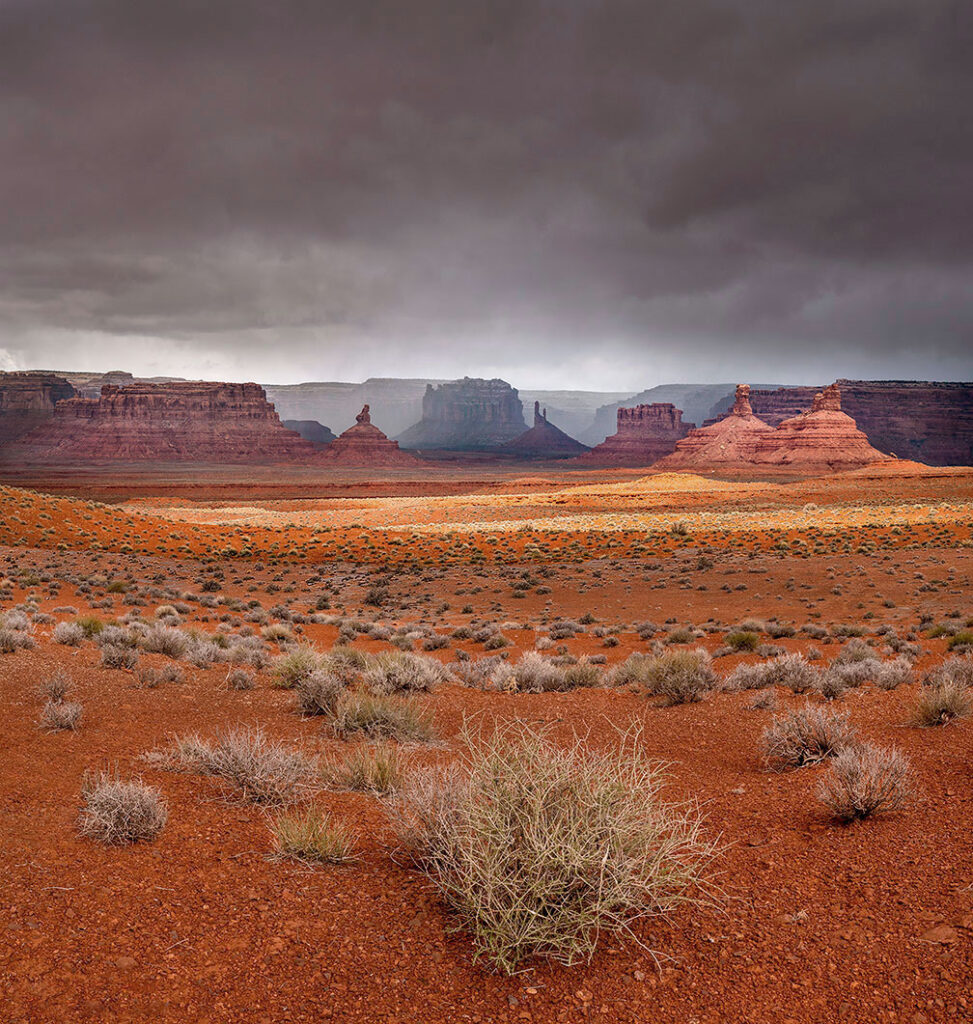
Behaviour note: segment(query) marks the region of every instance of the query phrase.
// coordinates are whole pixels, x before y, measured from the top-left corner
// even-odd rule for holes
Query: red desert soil
[[[969,719],[935,730],[907,727],[923,673],[946,657],[945,640],[929,636],[929,624],[971,619],[973,477],[969,470],[893,475],[883,469],[803,482],[747,485],[683,478],[545,472],[536,487],[499,475],[490,491],[462,476],[434,500],[375,482],[368,496],[258,499],[242,494],[192,501],[143,480],[139,500],[111,507],[7,487],[0,490],[0,614],[20,604],[36,609],[35,649],[0,655],[4,740],[0,769],[2,901],[0,905],[0,1018],[5,1022],[385,1022],[604,1021],[698,1024],[849,1021],[946,1022],[973,1020],[973,726]],[[243,627],[245,602],[290,608],[293,632],[323,652],[336,642],[339,623],[309,621],[322,593],[337,620],[429,625],[442,634],[471,623],[495,622],[511,642],[510,659],[533,647],[553,618],[592,616],[596,624],[560,643],[571,654],[605,655],[606,669],[650,647],[633,624],[712,626],[693,642],[714,652],[741,619],[860,626],[879,652],[883,625],[920,645],[914,682],[887,693],[866,684],[839,700],[864,738],[901,749],[916,771],[918,798],[903,811],[843,828],[830,823],[813,795],[824,768],[771,775],[761,767],[757,740],[773,713],[748,709],[751,693],[714,693],[700,704],[663,708],[626,686],[537,695],[485,692],[451,683],[417,698],[433,711],[441,745],[404,748],[415,769],[456,757],[463,718],[474,714],[548,725],[560,740],[586,733],[593,744],[612,743],[619,729],[641,721],[646,751],[670,764],[670,793],[698,800],[722,849],[714,867],[725,896],[719,908],[684,908],[634,926],[636,936],[660,961],[630,938],[605,936],[591,963],[570,968],[534,961],[508,979],[472,962],[472,946],[419,874],[404,863],[379,798],[322,792],[314,799],[357,833],[358,861],[309,869],[275,858],[266,813],[228,798],[211,779],[152,768],[141,756],[179,734],[255,724],[311,753],[332,754],[354,747],[294,711],[294,698],[261,669],[253,691],[228,691],[225,664],[199,669],[183,662],[184,681],[144,689],[133,671],[103,669],[94,643],[68,648],[51,639],[55,623],[94,613],[106,622],[131,610],[151,620],[157,605],[185,602],[181,625],[209,634]],[[159,788],[169,801],[169,822],[154,842],[109,849],[77,836],[81,776],[108,763]],[[37,684],[65,669],[85,716],[77,733],[40,730]],[[798,634],[771,642],[786,650],[834,657],[843,641]],[[484,644],[464,637],[432,656],[484,658]],[[720,676],[756,656],[732,654],[713,661]],[[375,653],[390,646],[360,633],[353,646]],[[380,608],[364,602],[375,584],[388,591]],[[778,689],[779,710],[806,700]],[[139,667],[167,665],[162,655],[142,654]]]

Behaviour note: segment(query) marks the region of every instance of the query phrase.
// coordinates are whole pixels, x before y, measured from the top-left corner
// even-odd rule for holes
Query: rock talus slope
[[[755,458],[760,438],[773,432],[773,428],[754,415],[750,402],[750,387],[744,384],[737,387],[734,405],[727,417],[715,423],[692,430],[689,435],[676,444],[675,451],[657,463],[656,469],[714,469],[749,465]]]
[[[539,401],[534,401],[534,425],[517,438],[504,446],[504,451],[524,458],[569,458],[588,451],[587,447],[574,439],[548,420],[546,409],[541,410]]]
[[[401,450],[397,442],[390,439],[370,421],[370,410],[367,403],[356,417],[356,423],[333,441],[318,455],[318,460],[325,463],[353,467],[374,467],[379,468],[416,467],[420,461],[412,454]]]

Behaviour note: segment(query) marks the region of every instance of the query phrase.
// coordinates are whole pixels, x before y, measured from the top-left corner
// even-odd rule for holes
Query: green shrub
[[[280,815],[274,820],[272,828],[280,854],[303,862],[342,864],[354,859],[355,846],[353,836],[347,827],[335,823],[330,816],[314,808],[309,808],[301,813]]]
[[[431,716],[411,698],[399,698],[346,691],[337,702],[332,725],[337,735],[344,737],[361,733],[373,739],[393,739],[402,742],[431,742],[435,737]]]
[[[757,633],[747,630],[737,630],[726,635],[726,644],[731,647],[734,651],[754,651],[760,645],[760,637]]]

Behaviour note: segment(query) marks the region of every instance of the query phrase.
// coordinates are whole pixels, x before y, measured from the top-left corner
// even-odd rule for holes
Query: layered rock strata
[[[22,457],[39,462],[114,460],[220,462],[304,460],[316,453],[314,446],[296,433],[285,429],[261,388],[255,383],[182,382],[161,384],[137,383],[124,387],[105,385],[98,399],[72,398],[58,402],[51,419],[19,440]]]
[[[759,437],[753,462],[760,467],[765,466],[802,472],[836,472],[860,468],[875,463],[890,461],[890,457],[872,446],[864,432],[859,430],[854,419],[842,411],[841,390],[836,382],[816,394],[810,410],[785,420],[775,429]]]
[[[682,412],[670,403],[640,404],[632,408],[618,408],[616,415],[616,433],[578,458],[579,462],[595,465],[618,466],[648,466],[674,451],[676,444],[694,428],[694,424],[682,421]]]
[[[973,383],[951,382],[875,381],[839,379],[842,408],[852,418],[874,447],[885,453],[931,465],[973,465]],[[820,388],[803,387],[753,391],[751,398],[755,413],[774,427],[808,409]]]
[[[49,373],[29,371],[0,373],[0,445],[9,443],[28,433],[53,417],[57,403],[74,397],[75,392],[70,383],[63,378]]]
[[[534,425],[517,438],[504,446],[504,451],[519,457],[530,458],[548,458],[557,459],[573,457],[588,451],[587,447],[570,436],[548,420],[546,409],[541,410],[539,401],[534,401]]]

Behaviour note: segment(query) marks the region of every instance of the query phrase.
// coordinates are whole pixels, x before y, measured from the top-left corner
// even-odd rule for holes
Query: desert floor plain
[[[0,940],[0,1017],[7,1022],[463,1021],[678,1022],[948,1022],[973,1020],[973,725],[969,718],[922,729],[914,721],[924,677],[973,643],[973,470],[898,463],[817,479],[742,482],[679,474],[436,467],[424,473],[330,476],[274,469],[122,467],[49,477],[10,474],[0,492],[0,563],[6,653],[0,655],[3,724]],[[331,764],[371,741],[339,734],[320,716],[302,714],[274,667],[298,644],[376,653],[408,648],[449,668],[439,686],[402,697],[432,719],[433,742],[398,745],[406,772],[422,773],[459,757],[466,722],[517,720],[599,747],[637,723],[647,754],[668,764],[666,792],[697,803],[717,852],[708,867],[715,899],[635,922],[630,935],[603,934],[593,959],[572,966],[529,959],[511,976],[474,960],[470,937],[401,850],[385,797],[308,783],[302,796],[350,830],[355,846],[349,863],[314,866],[274,855],[273,810],[246,802],[221,782],[147,756],[190,734],[207,740],[232,727],[256,727],[315,761]],[[815,796],[825,766],[770,772],[761,755],[761,735],[773,716],[809,703],[846,714],[863,739],[898,749],[911,763],[914,796],[901,810],[837,826]],[[159,788],[168,804],[168,822],[153,842],[106,847],[77,834],[82,777],[107,765]],[[888,689],[861,678],[833,697],[778,686],[752,691],[725,682],[737,668],[797,651],[821,667],[851,645],[885,664],[907,655],[907,679]],[[717,681],[702,700],[667,705],[615,670],[633,655],[693,647],[710,652]],[[472,668],[488,656],[511,664],[538,648],[567,666],[577,659],[598,669],[592,684],[559,692],[519,692]],[[137,646],[114,662],[99,634],[124,616],[127,624],[165,622],[190,638],[172,657]],[[61,672],[84,715],[76,730],[42,728],[43,685]]]

